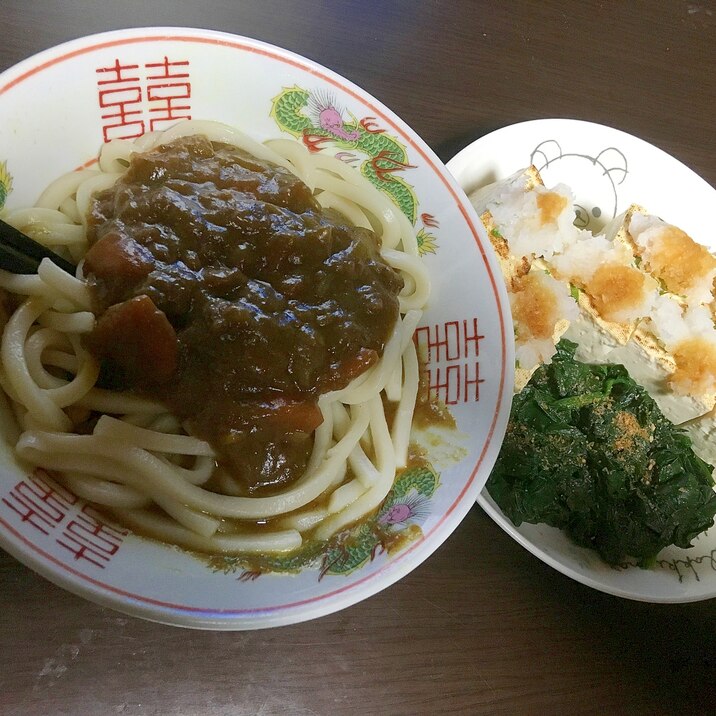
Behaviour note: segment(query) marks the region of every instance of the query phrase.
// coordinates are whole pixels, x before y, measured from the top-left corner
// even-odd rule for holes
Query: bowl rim
[[[363,600],[396,582],[428,558],[451,534],[470,510],[497,456],[507,424],[512,391],[512,371],[505,368],[512,365],[514,347],[507,296],[489,240],[475,212],[461,188],[431,148],[401,119],[372,95],[351,81],[310,58],[260,40],[212,29],[155,26],[118,29],[82,36],[41,51],[4,70],[0,75],[0,96],[24,80],[59,62],[115,45],[162,41],[181,41],[223,45],[256,53],[296,66],[339,88],[367,106],[392,128],[406,138],[450,194],[454,208],[459,210],[476,243],[492,284],[501,335],[500,351],[503,358],[497,400],[486,439],[474,466],[466,467],[467,476],[463,487],[429,532],[376,570],[338,588],[305,600],[261,609],[216,610],[167,603],[123,591],[79,572],[31,542],[0,517],[0,545],[17,559],[59,586],[92,601],[135,616],[168,624],[207,629],[233,630],[269,627],[303,621],[334,612]],[[15,536],[15,540],[8,539],[7,532]]]

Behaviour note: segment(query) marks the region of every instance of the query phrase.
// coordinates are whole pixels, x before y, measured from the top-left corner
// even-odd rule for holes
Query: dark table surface
[[[336,714],[713,713],[716,702],[716,600],[684,605],[653,605],[623,600],[591,590],[564,577],[524,551],[475,507],[450,539],[428,561],[393,587],[347,610],[308,623],[260,632],[218,633],[191,631],[145,622],[97,606],[55,587],[0,551],[0,714],[206,715]],[[314,59],[356,82],[402,116],[445,161],[470,141],[500,126],[540,117],[572,117],[612,125],[666,149],[716,186],[716,6],[710,2],[478,2],[437,0],[167,1],[1,0],[0,70],[42,49],[85,34],[129,26],[173,25],[215,28],[268,41]]]

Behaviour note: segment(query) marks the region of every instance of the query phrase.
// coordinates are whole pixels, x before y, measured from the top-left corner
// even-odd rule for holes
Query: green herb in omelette
[[[663,415],[651,396],[629,376],[623,365],[586,365],[573,359],[577,345],[563,338],[550,365],[539,367],[524,390],[514,397],[510,421],[502,450],[487,484],[489,494],[515,526],[525,522],[547,524],[565,530],[576,543],[597,550],[605,561],[616,566],[631,556],[642,568],[651,565],[659,551],[670,544],[688,548],[693,538],[713,525],[716,505],[711,466],[695,455],[689,438]]]

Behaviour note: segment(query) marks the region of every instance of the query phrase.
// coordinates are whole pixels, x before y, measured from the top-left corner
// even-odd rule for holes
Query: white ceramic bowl
[[[519,169],[534,164],[539,170],[547,186],[565,182],[573,191],[579,206],[578,223],[595,232],[634,202],[689,233],[692,237],[716,251],[712,212],[716,199],[716,191],[691,170],[663,151],[622,131],[588,122],[565,119],[543,119],[508,126],[476,140],[447,163],[448,168],[468,194],[483,185],[510,175]],[[698,537],[691,549],[667,548],[661,552],[656,566],[648,570],[632,567],[621,569],[608,567],[593,551],[575,546],[560,530],[543,525],[523,524],[517,529],[484,490],[477,500],[489,516],[519,543],[549,565],[578,581],[596,589],[623,597],[650,602],[686,602],[716,597],[716,527]]]
[[[260,140],[307,131],[309,141],[321,135],[320,150],[339,154],[357,167],[380,151],[403,146],[408,158],[390,174],[403,180],[413,194],[415,221],[435,290],[417,336],[434,347],[428,365],[437,394],[449,402],[459,430],[443,440],[442,449],[428,448],[435,472],[418,486],[405,483],[389,497],[379,517],[383,533],[404,534],[403,548],[388,554],[370,524],[350,550],[322,555],[324,560],[293,575],[268,574],[256,579],[227,560],[212,566],[188,553],[112,529],[86,505],[42,476],[28,474],[16,461],[11,445],[12,424],[5,419],[0,446],[0,545],[30,567],[69,590],[128,613],[172,624],[215,629],[248,629],[297,622],[344,608],[390,585],[422,562],[449,536],[477,498],[497,455],[508,415],[512,380],[512,329],[502,283],[485,234],[464,195],[439,160],[410,128],[373,97],[338,75],[312,61],[258,41],[208,30],[156,28],[119,31],[78,39],[35,56],[0,74],[0,199],[10,206],[32,205],[42,188],[58,175],[93,160],[102,141],[163,128],[184,117],[213,119],[238,126]]]

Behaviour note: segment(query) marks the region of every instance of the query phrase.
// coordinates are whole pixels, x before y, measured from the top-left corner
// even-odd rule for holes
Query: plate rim
[[[167,40],[219,44],[267,55],[274,60],[286,59],[300,68],[333,84],[379,114],[395,130],[411,139],[411,144],[451,196],[451,209],[460,211],[466,228],[470,231],[492,283],[495,300],[495,322],[503,335],[497,349],[504,359],[494,412],[482,451],[467,469],[463,487],[443,512],[429,534],[410,545],[380,569],[338,589],[328,591],[311,599],[310,607],[304,602],[277,605],[264,610],[213,610],[180,605],[156,606],[150,598],[129,594],[74,570],[29,540],[1,518],[0,545],[18,560],[60,587],[91,601],[131,615],[167,624],[204,629],[229,630],[255,629],[296,623],[329,614],[357,603],[390,586],[421,564],[450,536],[471,509],[478,475],[495,462],[508,420],[512,380],[511,372],[505,368],[513,359],[511,320],[506,294],[488,238],[474,210],[454,178],[427,143],[402,119],[369,92],[317,61],[264,41],[232,33],[202,28],[149,26],[110,30],[75,38],[36,53],[0,72],[0,96],[25,79],[58,62],[110,46]]]
[[[716,576],[711,592],[707,594],[664,595],[639,593],[629,589],[609,585],[575,569],[547,553],[531,540],[519,532],[517,527],[503,514],[484,487],[476,501],[482,510],[509,536],[535,557],[562,574],[586,586],[609,595],[640,602],[664,604],[692,603],[716,598]],[[446,166],[466,193],[478,187],[473,185],[463,186],[461,175],[472,155],[481,149],[481,145],[493,141],[497,136],[522,129],[526,131],[555,125],[571,127],[576,126],[587,131],[596,129],[613,133],[639,145],[651,153],[657,153],[669,161],[676,162],[696,180],[703,184],[704,190],[710,190],[716,200],[716,189],[690,167],[674,156],[654,144],[621,129],[592,121],[565,117],[531,119],[505,125],[473,140],[446,162]],[[575,549],[583,550],[593,558],[593,551],[574,544]],[[711,529],[716,530],[716,524]]]

